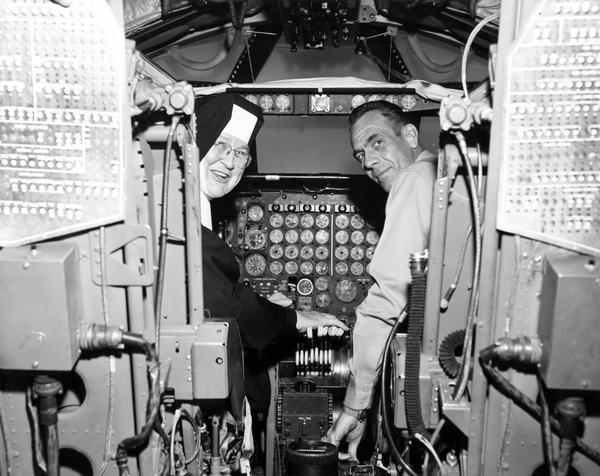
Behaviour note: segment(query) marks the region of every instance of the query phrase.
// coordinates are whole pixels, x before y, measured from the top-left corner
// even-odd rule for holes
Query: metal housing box
[[[554,389],[600,390],[600,367],[598,363],[600,356],[600,262],[595,258],[579,255],[573,255],[564,257],[547,257],[546,267],[543,281],[538,328],[538,334],[544,344],[542,370],[547,386]]]
[[[48,243],[30,247],[6,248],[0,250],[0,317],[3,327],[0,337],[0,368],[18,370],[71,370],[80,353],[77,343],[77,327],[83,317],[83,306],[77,248],[75,244],[63,243]]]

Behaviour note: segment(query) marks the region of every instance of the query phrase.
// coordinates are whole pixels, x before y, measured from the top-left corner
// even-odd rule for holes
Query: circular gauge
[[[346,228],[349,224],[349,219],[347,215],[345,214],[340,214],[335,217],[335,223],[338,228]]]
[[[350,255],[353,260],[362,260],[364,256],[364,251],[361,247],[357,246],[356,246],[351,249],[350,254]]]
[[[339,301],[347,303],[353,301],[356,297],[358,291],[357,287],[355,283],[347,279],[343,279],[336,285],[335,290],[335,295]]]
[[[270,241],[273,243],[279,243],[283,240],[284,236],[282,230],[280,229],[275,229],[270,232],[269,237]]]
[[[366,101],[364,96],[360,95],[356,95],[351,98],[351,105],[352,109],[353,109],[365,103]]]
[[[269,268],[270,272],[274,275],[279,275],[282,273],[283,269],[283,264],[279,261],[274,261],[270,263]]]
[[[257,105],[259,104],[259,100],[257,96],[252,94],[250,94],[245,96],[246,99],[253,104]]]
[[[350,268],[351,273],[355,276],[359,276],[363,274],[364,272],[364,268],[363,264],[358,262],[353,262]]]
[[[265,271],[267,266],[267,262],[264,256],[258,253],[252,253],[247,256],[244,262],[244,268],[247,274],[251,276],[258,276],[262,275]]]
[[[363,233],[359,230],[356,230],[352,232],[351,236],[351,240],[355,245],[359,245],[363,243],[365,238]]]
[[[315,255],[317,259],[322,260],[326,260],[329,256],[329,248],[325,246],[318,246],[315,251]]]
[[[316,295],[315,302],[317,307],[320,308],[325,308],[329,306],[331,301],[329,294],[323,293]]]
[[[265,111],[270,111],[273,109],[274,105],[274,101],[272,96],[268,95],[264,94],[266,95],[261,95],[259,99],[259,104],[262,110]]]
[[[297,286],[297,290],[299,295],[305,296],[310,295],[314,289],[313,284],[311,280],[307,278],[303,278],[298,281]]]
[[[400,100],[400,104],[403,110],[408,111],[413,109],[416,105],[416,99],[414,96],[410,95],[403,95]]]
[[[300,270],[301,274],[305,275],[309,275],[313,273],[314,268],[313,264],[309,261],[305,261],[300,264]]]
[[[371,246],[366,249],[366,256],[369,261],[372,260],[374,254],[375,248],[374,246]]]
[[[328,242],[329,240],[329,231],[325,230],[318,230],[315,236],[315,238],[316,242],[320,244],[324,244]]]
[[[323,276],[329,273],[329,266],[327,262],[323,261],[320,261],[316,263],[315,267],[315,271],[317,275]]]
[[[307,260],[311,259],[313,257],[314,253],[313,248],[310,246],[303,246],[300,250],[300,255],[302,259]]]
[[[292,244],[297,242],[299,238],[299,236],[298,232],[294,229],[290,229],[285,232],[285,241]]]
[[[244,239],[245,244],[249,250],[256,250],[261,249],[265,246],[266,242],[266,238],[265,234],[262,230],[256,229],[251,229],[246,232]]]
[[[359,215],[354,214],[351,218],[351,224],[352,228],[357,229],[361,229],[364,227],[365,223],[364,219]]]
[[[336,263],[335,268],[335,273],[338,275],[346,275],[348,272],[348,265],[345,261],[341,261]]]
[[[298,271],[298,266],[296,262],[290,261],[285,264],[285,272],[289,275],[295,275]]]
[[[294,213],[291,213],[285,216],[285,225],[289,228],[293,228],[298,226],[299,220],[298,215]]]
[[[257,204],[254,204],[249,207],[247,212],[248,218],[251,222],[252,221],[256,222],[262,220],[264,216],[264,209],[261,205]]]
[[[301,226],[305,228],[309,228],[313,226],[314,224],[314,216],[310,214],[303,214],[300,219]]]
[[[275,103],[277,110],[282,112],[286,112],[291,110],[291,101],[289,96],[284,94],[279,94],[281,95],[277,95],[275,99]]]
[[[378,243],[379,239],[379,235],[376,231],[372,230],[367,233],[366,238],[367,243],[371,245],[375,245]]]
[[[328,289],[328,278],[322,276],[318,278],[317,278],[315,282],[315,286],[317,290],[322,291],[324,291]]]
[[[382,99],[382,96],[378,94],[373,94],[368,97],[367,102],[370,102],[380,100]]]
[[[348,258],[349,252],[347,247],[342,245],[343,246],[337,246],[334,253],[337,260],[344,260]]]
[[[385,97],[385,101],[389,102],[396,105],[399,105],[400,102],[398,96],[396,95],[386,95]]]
[[[301,232],[300,239],[303,243],[307,244],[312,242],[314,237],[314,232],[313,234],[312,230],[306,229]]]
[[[329,216],[326,214],[322,213],[318,215],[317,215],[315,223],[316,223],[317,227],[321,228],[325,228],[329,226],[330,221],[329,220]]]
[[[290,245],[285,248],[285,249],[284,253],[286,258],[290,260],[295,259],[298,257],[299,251],[298,246],[294,245]]]
[[[269,252],[269,256],[273,259],[280,259],[283,255],[284,254],[282,245],[277,244],[270,246]]]
[[[311,99],[313,111],[320,112],[329,112],[331,104],[331,100],[329,96],[322,94],[313,95]]]
[[[270,218],[270,223],[272,227],[277,228],[281,227],[283,225],[284,221],[283,215],[279,213],[273,213]]]
[[[346,244],[349,240],[349,235],[347,231],[343,230],[340,230],[336,232],[335,237],[335,241],[339,244]]]

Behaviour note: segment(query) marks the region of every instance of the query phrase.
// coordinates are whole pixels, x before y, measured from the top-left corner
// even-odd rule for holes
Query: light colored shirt
[[[386,217],[383,230],[368,270],[374,281],[366,297],[356,309],[356,321],[353,333],[353,354],[350,364],[350,374],[344,405],[352,409],[360,410],[371,407],[374,387],[378,377],[381,365],[383,348],[392,326],[398,318],[408,299],[408,285],[410,281],[409,256],[413,253],[421,252],[427,248],[430,228],[433,187],[437,173],[437,157],[425,150],[417,158],[415,162],[401,171],[392,186],[386,202]]]

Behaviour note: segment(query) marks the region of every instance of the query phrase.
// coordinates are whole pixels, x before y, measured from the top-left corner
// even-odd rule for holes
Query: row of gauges
[[[247,94],[243,96],[249,101],[259,106],[264,113],[285,114],[305,114],[309,113],[320,114],[347,114],[357,107],[367,102],[382,100],[398,105],[405,111],[409,111],[415,108],[417,104],[417,98],[411,94],[353,94],[312,94],[308,95],[298,94]]]

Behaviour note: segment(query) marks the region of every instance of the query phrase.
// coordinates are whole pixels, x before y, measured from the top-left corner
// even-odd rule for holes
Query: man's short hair
[[[391,122],[397,135],[400,135],[402,127],[408,124],[415,124],[413,119],[398,106],[390,102],[382,100],[377,100],[364,103],[353,110],[349,117],[349,123],[351,128],[365,114],[372,111],[377,111]]]

